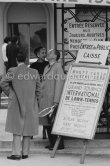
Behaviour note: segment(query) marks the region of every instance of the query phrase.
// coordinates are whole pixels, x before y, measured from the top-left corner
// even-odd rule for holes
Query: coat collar
[[[44,76],[49,73],[52,69],[53,67],[57,62],[56,62],[51,65],[47,65],[44,71],[43,77]]]
[[[18,63],[18,66],[25,65],[24,63]]]

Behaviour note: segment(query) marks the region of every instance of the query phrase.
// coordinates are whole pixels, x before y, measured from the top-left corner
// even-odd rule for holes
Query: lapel
[[[55,63],[51,65],[47,65],[44,71],[43,77],[44,76],[46,75],[52,70],[53,66],[57,63],[55,61]]]

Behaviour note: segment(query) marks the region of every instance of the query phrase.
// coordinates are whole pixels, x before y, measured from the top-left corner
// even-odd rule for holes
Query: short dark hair
[[[18,62],[25,62],[27,56],[25,52],[21,50],[19,50],[17,54],[17,58],[16,56]]]
[[[60,58],[60,54],[59,50],[54,50],[54,54],[57,55],[56,60],[57,62]]]
[[[18,37],[16,36],[12,36],[11,38],[11,42],[14,43],[16,43],[18,39]]]
[[[11,38],[7,36],[7,37],[4,38],[4,43],[8,43],[9,42]]]
[[[44,47],[40,46],[37,48],[36,49],[35,47],[34,54],[38,54],[36,53],[40,52],[41,49],[44,49]]]

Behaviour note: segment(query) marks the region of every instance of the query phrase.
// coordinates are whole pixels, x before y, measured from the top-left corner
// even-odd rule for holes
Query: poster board
[[[88,63],[101,65],[105,65],[106,63],[107,58],[110,54],[109,52],[110,48],[110,42],[108,41],[82,41],[80,45],[80,49],[79,49],[75,63],[85,63],[83,62]]]
[[[53,134],[61,135],[65,136],[81,138],[86,139],[93,139],[97,125],[105,95],[109,79],[109,75],[110,71],[108,66],[95,66],[91,65],[73,64],[70,68],[67,77],[63,91],[56,118],[53,126],[52,133]]]
[[[105,29],[106,25],[105,23],[101,21],[93,22],[74,22],[70,20],[68,23],[68,30],[69,34],[68,32],[69,46],[69,50],[79,50],[80,48],[80,46],[81,42],[86,41],[95,41],[93,42],[100,41],[105,41],[106,34]]]
[[[101,65],[105,65],[106,63],[107,58],[109,51],[110,50],[92,50],[88,49],[90,50],[86,49],[79,49],[75,63],[79,63],[77,62],[82,63],[87,63]]]

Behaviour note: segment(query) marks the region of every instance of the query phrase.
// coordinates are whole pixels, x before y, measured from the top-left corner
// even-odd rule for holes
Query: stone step
[[[108,156],[106,155],[110,156],[110,147],[105,147],[107,148],[103,147],[105,148],[100,147],[96,147],[92,148],[94,147],[88,147],[87,145],[86,154],[87,155],[100,155],[104,156],[104,155]],[[81,155],[82,153],[82,151],[83,147],[79,147],[78,149],[78,147],[74,147],[73,149],[73,147],[69,148],[70,147],[66,147],[62,150],[58,150],[56,151],[56,155],[60,153],[63,154],[68,154]],[[30,154],[45,154],[43,153],[51,155],[52,151],[50,151],[43,146],[34,146],[34,148],[31,144],[30,150]],[[5,154],[6,154],[6,155],[11,153],[12,149],[11,150],[11,145],[10,148],[0,148],[0,155]]]
[[[95,139],[97,140],[89,140],[87,144],[87,148],[109,148],[110,150],[110,140],[108,139],[99,140],[101,139]],[[83,147],[83,140],[79,139],[64,139],[64,144],[65,148],[70,149],[79,148],[79,149]],[[41,139],[35,139],[31,140],[31,148],[33,149],[40,148],[44,148],[47,144],[48,146],[48,139],[44,140],[40,138]],[[11,148],[12,142],[10,141],[0,141],[0,149]]]
[[[1,97],[1,103],[8,103],[8,97]]]
[[[89,155],[110,155],[110,140],[108,139],[95,139],[93,140],[88,140],[86,154]],[[56,154],[57,153],[70,154],[81,155],[83,147],[83,140],[81,139],[71,138],[65,137],[64,140],[64,144],[65,148],[62,150],[57,150]],[[35,137],[31,140],[30,153],[33,154],[40,154],[44,153],[51,154],[51,153],[52,152],[47,149],[45,149],[45,146],[48,145],[48,139],[37,138]],[[12,141],[0,141],[0,155],[5,154],[11,153],[12,145]]]
[[[90,148],[88,149],[87,147],[86,151],[86,155],[99,155],[97,156],[101,155],[104,156],[104,155],[108,156],[106,155],[110,156],[110,148]],[[62,150],[58,150],[56,151],[56,155],[59,154],[68,154],[81,155],[82,153],[82,149],[76,148],[72,149],[72,148],[70,149],[66,148]],[[49,149],[40,148],[34,149],[30,148],[30,154],[47,154],[51,155],[52,151],[47,150]],[[0,149],[0,155],[9,154],[10,154],[12,150],[10,149]]]
[[[0,109],[7,109],[8,108],[8,104],[2,104],[1,102],[1,106]]]
[[[44,146],[48,145],[48,140],[47,139],[45,140],[41,140],[43,139],[39,140],[41,139],[33,140],[35,139],[31,140],[31,146],[32,148],[41,147],[46,147]],[[0,141],[0,149],[6,149],[4,148],[8,149],[6,148],[11,148],[12,142],[13,141]]]
[[[8,97],[6,96],[1,96],[1,109],[7,109],[8,107]]]

